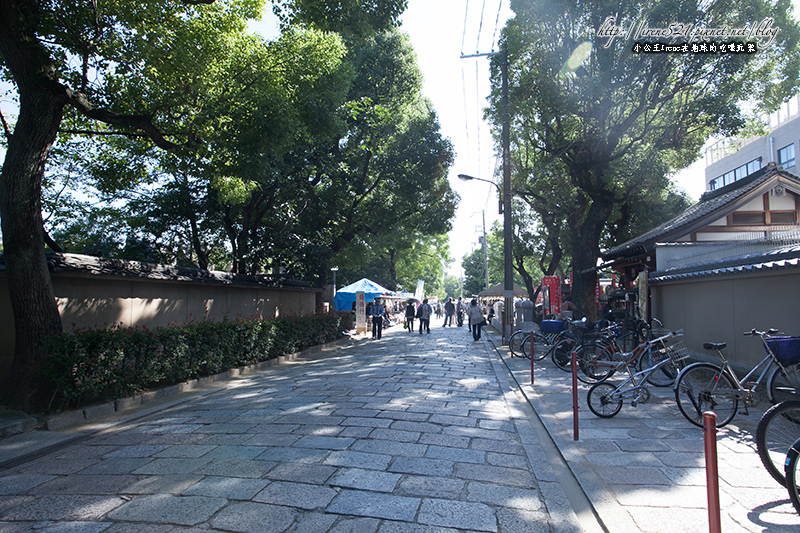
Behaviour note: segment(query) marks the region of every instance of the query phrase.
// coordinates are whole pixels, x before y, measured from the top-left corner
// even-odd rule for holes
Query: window
[[[785,168],[790,168],[795,166],[795,154],[794,143],[787,146],[778,150],[778,163]]]
[[[796,217],[796,213],[793,211],[781,211],[777,212],[771,212],[771,222],[774,224],[793,224],[797,222]]]
[[[732,225],[761,225],[765,224],[765,212],[734,212],[732,215]]]
[[[713,190],[735,182],[761,169],[761,159],[757,158],[726,173],[714,179],[709,182],[709,190]],[[794,165],[793,144],[786,148],[792,148],[792,165]],[[784,168],[788,168],[785,164]]]

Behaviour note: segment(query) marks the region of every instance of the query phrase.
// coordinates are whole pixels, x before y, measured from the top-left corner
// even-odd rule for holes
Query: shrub
[[[145,327],[124,328],[118,325],[103,329],[83,329],[48,339],[49,354],[45,362],[45,372],[55,385],[52,405],[62,408],[79,406],[91,402],[112,400],[134,395],[153,387],[169,385],[286,355],[340,338],[354,326],[351,313],[334,313],[263,320],[251,318],[224,319],[220,322],[202,321],[198,323],[176,324],[151,330]]]

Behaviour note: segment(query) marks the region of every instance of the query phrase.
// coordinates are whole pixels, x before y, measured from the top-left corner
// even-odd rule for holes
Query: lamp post
[[[511,334],[511,319],[513,312],[513,285],[511,225],[512,224],[510,214],[511,213],[510,202],[511,194],[509,185],[507,194],[503,192],[498,184],[492,181],[475,177],[465,174],[458,174],[458,178],[464,181],[476,180],[492,184],[497,188],[499,196],[499,213],[504,215],[504,306],[503,329],[503,343],[506,343]],[[484,246],[486,246],[485,233],[484,234]],[[487,271],[487,289],[488,287],[488,269]]]
[[[338,265],[337,267],[333,267],[330,269],[333,273],[333,295],[335,296],[337,291],[336,288],[336,274],[339,269]]]

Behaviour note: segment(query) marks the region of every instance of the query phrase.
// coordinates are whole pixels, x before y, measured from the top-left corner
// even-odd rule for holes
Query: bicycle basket
[[[564,323],[560,320],[543,320],[540,327],[542,333],[556,333],[560,332],[564,330]]]
[[[654,345],[654,351],[662,356],[657,359],[662,360],[664,355],[668,356],[674,362],[681,361],[689,357],[689,353],[688,349],[683,341],[675,342],[668,345],[662,341],[660,346],[657,350]]]
[[[800,337],[771,337],[766,339],[766,343],[775,356],[777,360],[783,363],[792,363],[800,361]]]

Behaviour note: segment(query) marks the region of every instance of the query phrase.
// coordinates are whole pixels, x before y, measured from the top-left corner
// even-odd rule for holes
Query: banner
[[[364,292],[356,292],[356,333],[366,333],[367,329],[366,316],[366,307],[365,296]]]
[[[415,298],[421,303],[424,298],[424,280],[418,280],[416,289],[415,294]]]

